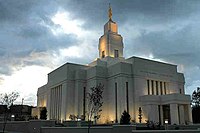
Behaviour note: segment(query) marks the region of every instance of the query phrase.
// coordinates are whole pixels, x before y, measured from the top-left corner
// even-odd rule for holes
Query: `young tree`
[[[2,105],[6,105],[6,109],[4,115],[4,120],[3,129],[3,133],[4,133],[8,117],[8,110],[9,110],[11,105],[13,105],[13,102],[19,97],[19,93],[17,92],[13,92],[9,94],[5,93],[6,94],[0,94],[0,104]]]
[[[138,117],[140,124],[142,120],[142,110],[140,106],[138,112],[139,112]]]
[[[197,90],[194,91],[192,95],[192,102],[191,100],[192,108],[192,113],[193,123],[200,123],[200,113],[199,115],[200,109],[200,89],[198,86]]]
[[[101,84],[100,84],[95,87],[90,88],[90,92],[87,93],[88,104],[87,108],[88,107],[87,113],[88,117],[88,133],[89,133],[90,125],[91,121],[93,120],[95,121],[99,119],[100,117],[100,113],[102,110],[101,108],[103,104],[102,99],[104,98],[102,97],[104,86]]]
[[[45,120],[47,119],[47,111],[46,107],[42,107],[42,109],[40,111],[40,119]]]
[[[125,125],[130,124],[130,122],[131,118],[129,114],[125,109],[121,116],[120,120],[120,124]]]

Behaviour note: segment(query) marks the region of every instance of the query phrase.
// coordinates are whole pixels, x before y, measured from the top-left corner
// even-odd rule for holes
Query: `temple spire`
[[[110,4],[109,2],[109,7],[108,14],[109,20],[112,20],[112,9]]]
[[[109,57],[116,58],[124,58],[123,55],[123,39],[121,35],[119,33],[118,35],[118,30],[117,23],[112,20],[112,9],[110,3],[109,3],[108,16],[109,20],[107,22],[104,26],[104,34],[100,37],[99,42],[99,55],[100,59],[106,58],[105,59],[106,61]]]

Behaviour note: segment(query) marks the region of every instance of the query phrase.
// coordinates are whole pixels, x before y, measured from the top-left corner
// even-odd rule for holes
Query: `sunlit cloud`
[[[38,86],[41,86],[47,83],[47,73],[48,73],[53,69],[47,68],[49,67],[33,66],[26,66],[28,67],[23,67],[21,70],[17,71],[11,76],[3,76],[4,81],[2,83],[0,87],[0,93],[9,93],[13,91],[16,91],[20,93],[20,97],[18,100],[19,102],[21,98],[26,98],[26,96],[33,92],[38,92],[37,91]],[[32,103],[32,105],[35,105],[37,103]],[[35,94],[36,97],[36,93]]]
[[[4,80],[1,76],[0,79],[0,86],[3,82]]]
[[[81,53],[82,53],[81,50],[81,48],[77,46],[71,46],[71,47],[63,49],[60,49],[59,51],[61,56],[68,57],[74,57],[79,58],[83,56]]]
[[[53,32],[55,36],[56,35],[62,32],[68,34],[74,34],[78,36],[79,37],[86,33],[83,31],[81,27],[84,23],[82,20],[74,19],[71,18],[70,13],[69,13],[65,11],[58,11],[51,19],[54,23],[55,24],[59,25],[61,27],[53,28],[52,31]]]

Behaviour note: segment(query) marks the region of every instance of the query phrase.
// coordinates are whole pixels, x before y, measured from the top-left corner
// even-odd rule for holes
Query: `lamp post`
[[[13,115],[15,114],[11,115],[11,121],[14,121],[15,119],[15,115]]]
[[[163,122],[165,122],[165,130],[168,130],[168,119],[167,119]]]

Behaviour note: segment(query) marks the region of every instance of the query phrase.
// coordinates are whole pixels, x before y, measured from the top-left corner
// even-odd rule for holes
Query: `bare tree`
[[[103,104],[102,99],[104,98],[102,97],[104,86],[101,84],[100,84],[95,87],[90,88],[90,92],[87,93],[88,103],[88,107],[87,105],[88,109],[87,113],[88,117],[88,133],[89,133],[90,125],[92,120],[96,121],[97,120],[100,118],[100,113],[102,110],[101,108]]]
[[[10,106],[12,106],[14,101],[19,97],[19,93],[17,92],[13,92],[9,94],[5,93],[6,94],[0,94],[0,105],[6,105],[6,109],[4,113],[4,120],[3,129],[3,133],[4,133],[8,117],[8,111],[10,108]]]

